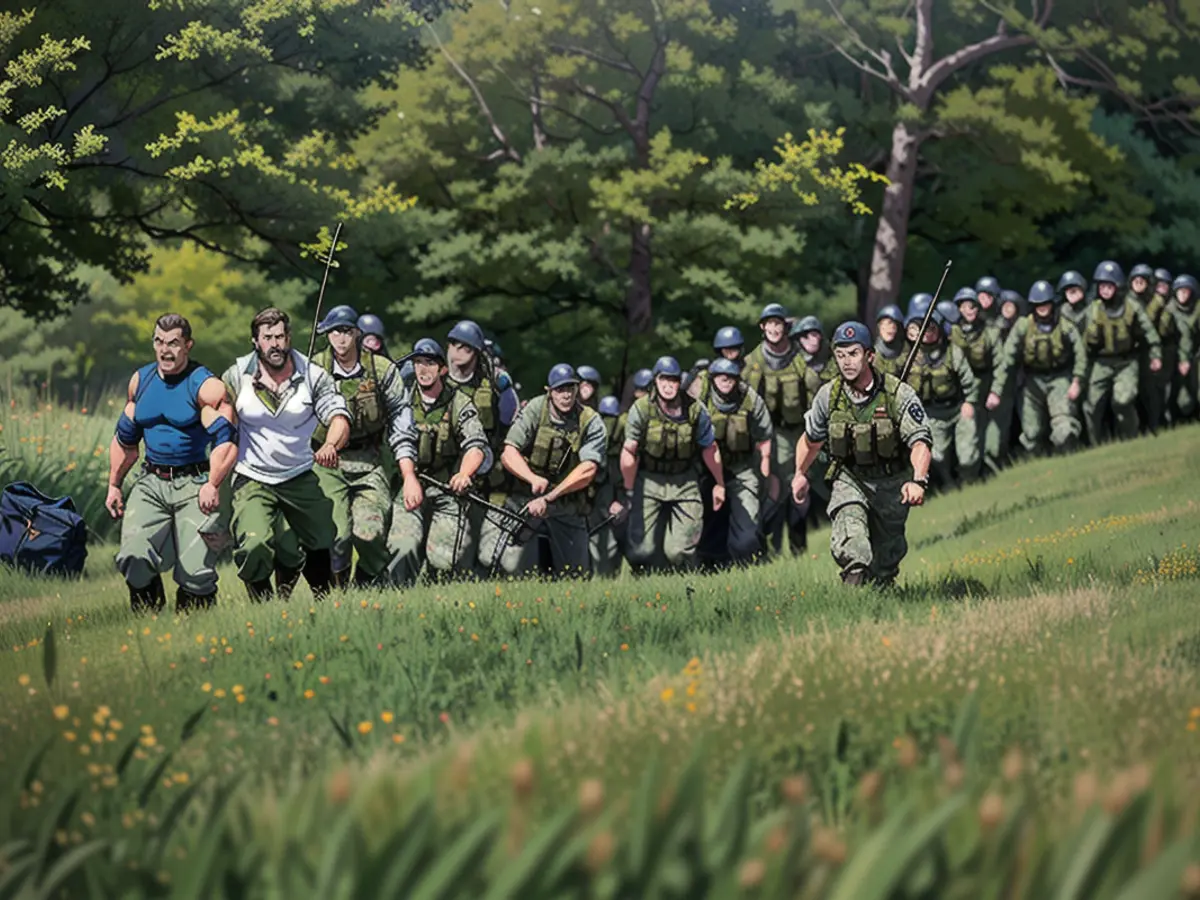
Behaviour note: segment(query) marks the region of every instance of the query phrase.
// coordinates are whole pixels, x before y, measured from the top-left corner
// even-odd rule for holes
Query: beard
[[[260,363],[273,371],[277,371],[283,368],[286,364],[290,355],[289,350],[277,349],[272,349],[264,352],[259,348],[256,352]]]

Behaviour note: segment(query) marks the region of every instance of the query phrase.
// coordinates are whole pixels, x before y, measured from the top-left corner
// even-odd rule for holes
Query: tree
[[[415,36],[420,18],[399,4],[369,0],[181,0],[138,5],[112,0],[61,0],[37,12],[0,14],[0,57],[8,66],[0,87],[1,174],[0,237],[7,248],[0,269],[0,303],[39,317],[50,317],[87,298],[78,266],[100,266],[123,282],[148,265],[148,242],[179,238],[243,261],[263,262],[291,276],[304,271],[302,245],[323,221],[404,210],[409,201],[391,184],[362,189],[362,170],[348,150],[350,143],[378,114],[359,98],[363,87],[421,58]],[[442,0],[428,0],[416,12],[435,15]]]

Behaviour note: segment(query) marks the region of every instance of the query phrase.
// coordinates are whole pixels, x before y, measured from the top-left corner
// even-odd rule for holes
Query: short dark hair
[[[290,333],[290,318],[286,312],[274,307],[268,307],[257,313],[251,323],[251,334],[253,339],[257,339],[258,333],[261,327],[275,325],[282,322],[285,327],[285,331]]]
[[[159,316],[155,323],[155,328],[166,333],[177,329],[181,331],[182,337],[186,340],[190,340],[192,336],[192,332],[190,323],[186,317],[176,313],[169,313]]]

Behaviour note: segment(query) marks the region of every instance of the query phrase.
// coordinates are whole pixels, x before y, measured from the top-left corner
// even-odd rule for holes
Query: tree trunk
[[[653,259],[651,245],[651,224],[634,222],[630,227],[631,242],[628,272],[630,280],[626,295],[626,309],[627,331],[629,336],[641,335],[649,332],[653,325],[653,317],[651,287],[651,276]]]
[[[879,309],[888,304],[901,302],[898,296],[904,265],[909,219],[911,213],[919,149],[922,139],[913,127],[904,122],[896,122],[893,131],[891,149],[886,171],[889,184],[884,193],[882,208],[876,232],[864,313],[867,325],[872,326]]]

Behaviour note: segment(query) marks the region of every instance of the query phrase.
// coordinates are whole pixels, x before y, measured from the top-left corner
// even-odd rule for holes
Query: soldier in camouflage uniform
[[[761,543],[758,522],[765,487],[773,484],[779,489],[779,481],[771,482],[773,426],[763,398],[741,380],[739,364],[729,359],[718,359],[710,365],[711,387],[706,403],[723,464],[726,489],[725,515],[706,516],[704,545],[718,548],[713,557],[716,562],[747,562],[760,553]]]
[[[1144,308],[1150,302],[1154,293],[1154,270],[1148,264],[1138,262],[1129,272],[1129,291]]]
[[[599,391],[602,381],[600,374],[597,369],[589,365],[581,365],[575,369],[576,374],[580,380],[578,391],[578,397],[580,404],[596,411],[599,400]]]
[[[1014,425],[1017,418],[1016,409],[1017,400],[1023,386],[1019,376],[1007,385],[1006,392],[1000,394],[1001,402],[996,409],[987,412],[985,424],[982,429],[984,459],[988,467],[994,472],[999,470],[1008,460],[1014,447]],[[1017,290],[1005,289],[1000,292],[999,314],[992,323],[997,350],[1003,345],[1016,322],[1028,312],[1025,298]],[[986,398],[986,391],[980,391],[980,399]]]
[[[1200,317],[1196,300],[1200,288],[1195,277],[1189,274],[1183,274],[1174,279],[1171,286],[1172,301],[1183,334],[1189,338],[1193,351],[1191,355],[1182,353],[1183,337],[1180,342],[1181,353],[1172,381],[1169,405],[1174,423],[1186,422],[1196,417],[1198,404],[1197,370],[1196,363],[1200,353]]]
[[[620,455],[624,440],[626,414],[621,412],[618,398],[611,395],[600,399],[598,410],[606,431],[606,460],[597,478],[595,496],[588,527],[596,530],[590,535],[589,546],[593,574],[603,577],[613,576],[619,573],[624,555],[624,523],[616,520],[621,514],[623,507],[617,499],[619,486],[623,483],[620,468]]]
[[[695,564],[704,521],[697,463],[701,458],[714,480],[712,507],[718,510],[726,498],[722,464],[711,421],[704,406],[681,392],[682,369],[673,357],[661,357],[654,366],[654,392],[636,401],[629,411],[621,463],[623,493],[619,498],[629,511],[627,558],[636,573],[651,569],[692,568]]]
[[[904,314],[896,304],[885,305],[879,312],[876,321],[876,337],[874,347],[874,365],[877,371],[884,374],[900,375],[907,357],[908,343],[903,331],[904,323]]]
[[[781,304],[771,303],[763,308],[758,323],[764,339],[746,358],[743,376],[751,389],[762,396],[769,411],[776,436],[772,477],[778,481],[779,487],[770,489],[762,514],[762,527],[767,539],[767,549],[773,553],[782,553],[784,533],[786,529],[791,555],[800,555],[806,547],[806,520],[809,506],[800,507],[793,504],[791,494],[783,489],[794,470],[794,449],[803,428],[804,414],[822,382],[818,374],[808,367],[803,356],[788,337],[787,311]],[[778,496],[779,500],[771,501],[770,496]]]
[[[952,326],[949,342],[958,348],[966,359],[979,386],[979,395],[983,397],[990,388],[1002,341],[998,330],[985,326],[976,291],[971,287],[962,287],[955,294],[954,301],[959,311],[960,321]],[[979,460],[984,456],[989,416],[980,413],[969,426],[975,431],[973,439],[976,447],[976,461],[973,465],[963,468],[960,460],[960,473],[966,482],[975,480],[980,474]],[[1011,403],[1008,407],[1011,415]]]
[[[351,427],[349,440],[339,454],[338,468],[315,468],[320,487],[333,504],[333,517],[336,533],[332,555],[333,585],[345,586],[349,581],[353,550],[359,555],[354,577],[355,585],[371,585],[384,575],[390,558],[386,544],[393,496],[382,457],[387,423],[400,416],[406,402],[398,369],[393,363],[359,346],[358,314],[349,306],[335,306],[318,325],[317,333],[328,337],[328,346],[313,357],[313,362],[332,375],[349,408]],[[314,452],[326,441],[327,429],[319,425],[311,438]]]
[[[632,378],[632,397],[634,402],[640,398],[648,395],[653,381],[653,374],[650,369],[644,368],[636,371]]]
[[[1091,367],[1084,403],[1084,418],[1090,442],[1096,446],[1105,438],[1104,425],[1106,412],[1110,406],[1116,420],[1116,436],[1121,439],[1134,438],[1138,432],[1136,402],[1138,394],[1139,350],[1146,345],[1149,356],[1148,371],[1157,372],[1161,367],[1161,344],[1156,329],[1141,304],[1132,293],[1123,297],[1120,292],[1125,276],[1118,263],[1105,260],[1098,265],[1093,276],[1098,296],[1092,303],[1084,335]]]
[[[831,550],[845,584],[888,586],[894,582],[907,549],[905,528],[909,507],[923,504],[928,481],[932,439],[920,401],[910,386],[872,368],[871,341],[865,325],[848,321],[837,328],[833,340],[840,377],[822,386],[806,416],[806,427],[795,451],[795,471],[791,486],[795,502],[804,503],[809,489],[808,471],[825,445],[834,462],[830,472],[833,484],[829,508],[832,521]]]
[[[1146,311],[1161,340],[1162,365],[1158,371],[1149,371],[1149,353],[1143,349],[1139,379],[1142,407],[1147,416],[1146,427],[1155,432],[1166,423],[1164,419],[1173,414],[1174,406],[1171,402],[1172,386],[1176,379],[1186,377],[1194,351],[1192,331],[1180,313],[1180,308],[1171,295],[1170,274],[1161,268],[1155,272],[1155,290],[1149,301]],[[1168,279],[1163,292],[1158,289],[1164,284],[1161,275]]]
[[[960,470],[971,472],[978,464],[978,446],[973,419],[979,386],[963,353],[945,337],[940,315],[935,311],[930,318],[907,380],[921,402],[932,437],[932,470],[941,487],[948,488],[953,484],[953,472],[956,460]]]
[[[1085,302],[1088,283],[1081,273],[1074,270],[1065,271],[1058,281],[1056,288],[1057,293],[1064,302],[1059,306],[1059,316],[1072,324],[1082,337],[1087,325],[1089,305]]]
[[[984,324],[991,325],[1000,318],[1001,298],[1002,289],[997,279],[993,276],[987,275],[978,279],[974,286],[978,303],[980,307]]]
[[[390,360],[390,356],[387,351],[386,344],[386,331],[380,318],[373,314],[367,313],[359,316],[356,324],[361,336],[361,346],[381,359]]]
[[[921,292],[912,296],[907,307],[905,319],[905,338],[906,342],[905,359],[912,346],[920,342],[921,323],[933,300],[932,294]],[[904,363],[902,361],[899,367],[903,368]]]
[[[800,350],[809,369],[818,375],[822,383],[830,381],[837,376],[837,367],[832,361],[832,353],[823,336],[823,326],[818,318],[810,315],[800,318],[791,329],[791,337],[798,343]]]
[[[744,339],[739,329],[734,326],[724,326],[717,331],[714,337],[712,345],[716,355],[715,359],[726,359],[737,363],[740,368],[743,363],[744,347]],[[711,388],[707,367],[686,388],[688,395],[706,404]]]
[[[388,538],[388,548],[392,555],[388,573],[395,584],[407,587],[416,581],[423,563],[428,564],[428,575],[439,578],[471,572],[474,547],[462,496],[470,489],[473,479],[486,474],[494,460],[480,414],[466,391],[454,388],[447,380],[446,355],[433,339],[422,338],[413,346],[414,380],[411,406],[403,426],[398,426],[397,461],[403,479]],[[421,483],[421,474],[443,483],[449,490]]]
[[[1016,371],[1023,371],[1025,375],[1021,408],[1021,444],[1029,454],[1068,453],[1076,450],[1082,429],[1075,405],[1080,396],[1087,369],[1087,359],[1081,336],[1072,324],[1056,314],[1056,306],[1063,301],[1048,281],[1040,280],[1031,287],[1028,297],[1034,313],[1020,319],[1012,329],[1002,349],[986,405],[991,409],[999,408],[1004,391],[1014,382]]]
[[[532,398],[517,416],[506,437],[501,462],[517,483],[507,499],[505,507],[527,518],[534,535],[519,545],[510,541],[501,555],[500,564],[506,575],[526,574],[538,569],[538,535],[544,534],[549,543],[551,572],[570,577],[586,577],[590,572],[588,522],[592,507],[592,484],[607,459],[607,433],[599,413],[582,403],[579,394],[579,377],[571,365],[558,363],[549,371],[545,395]]]

